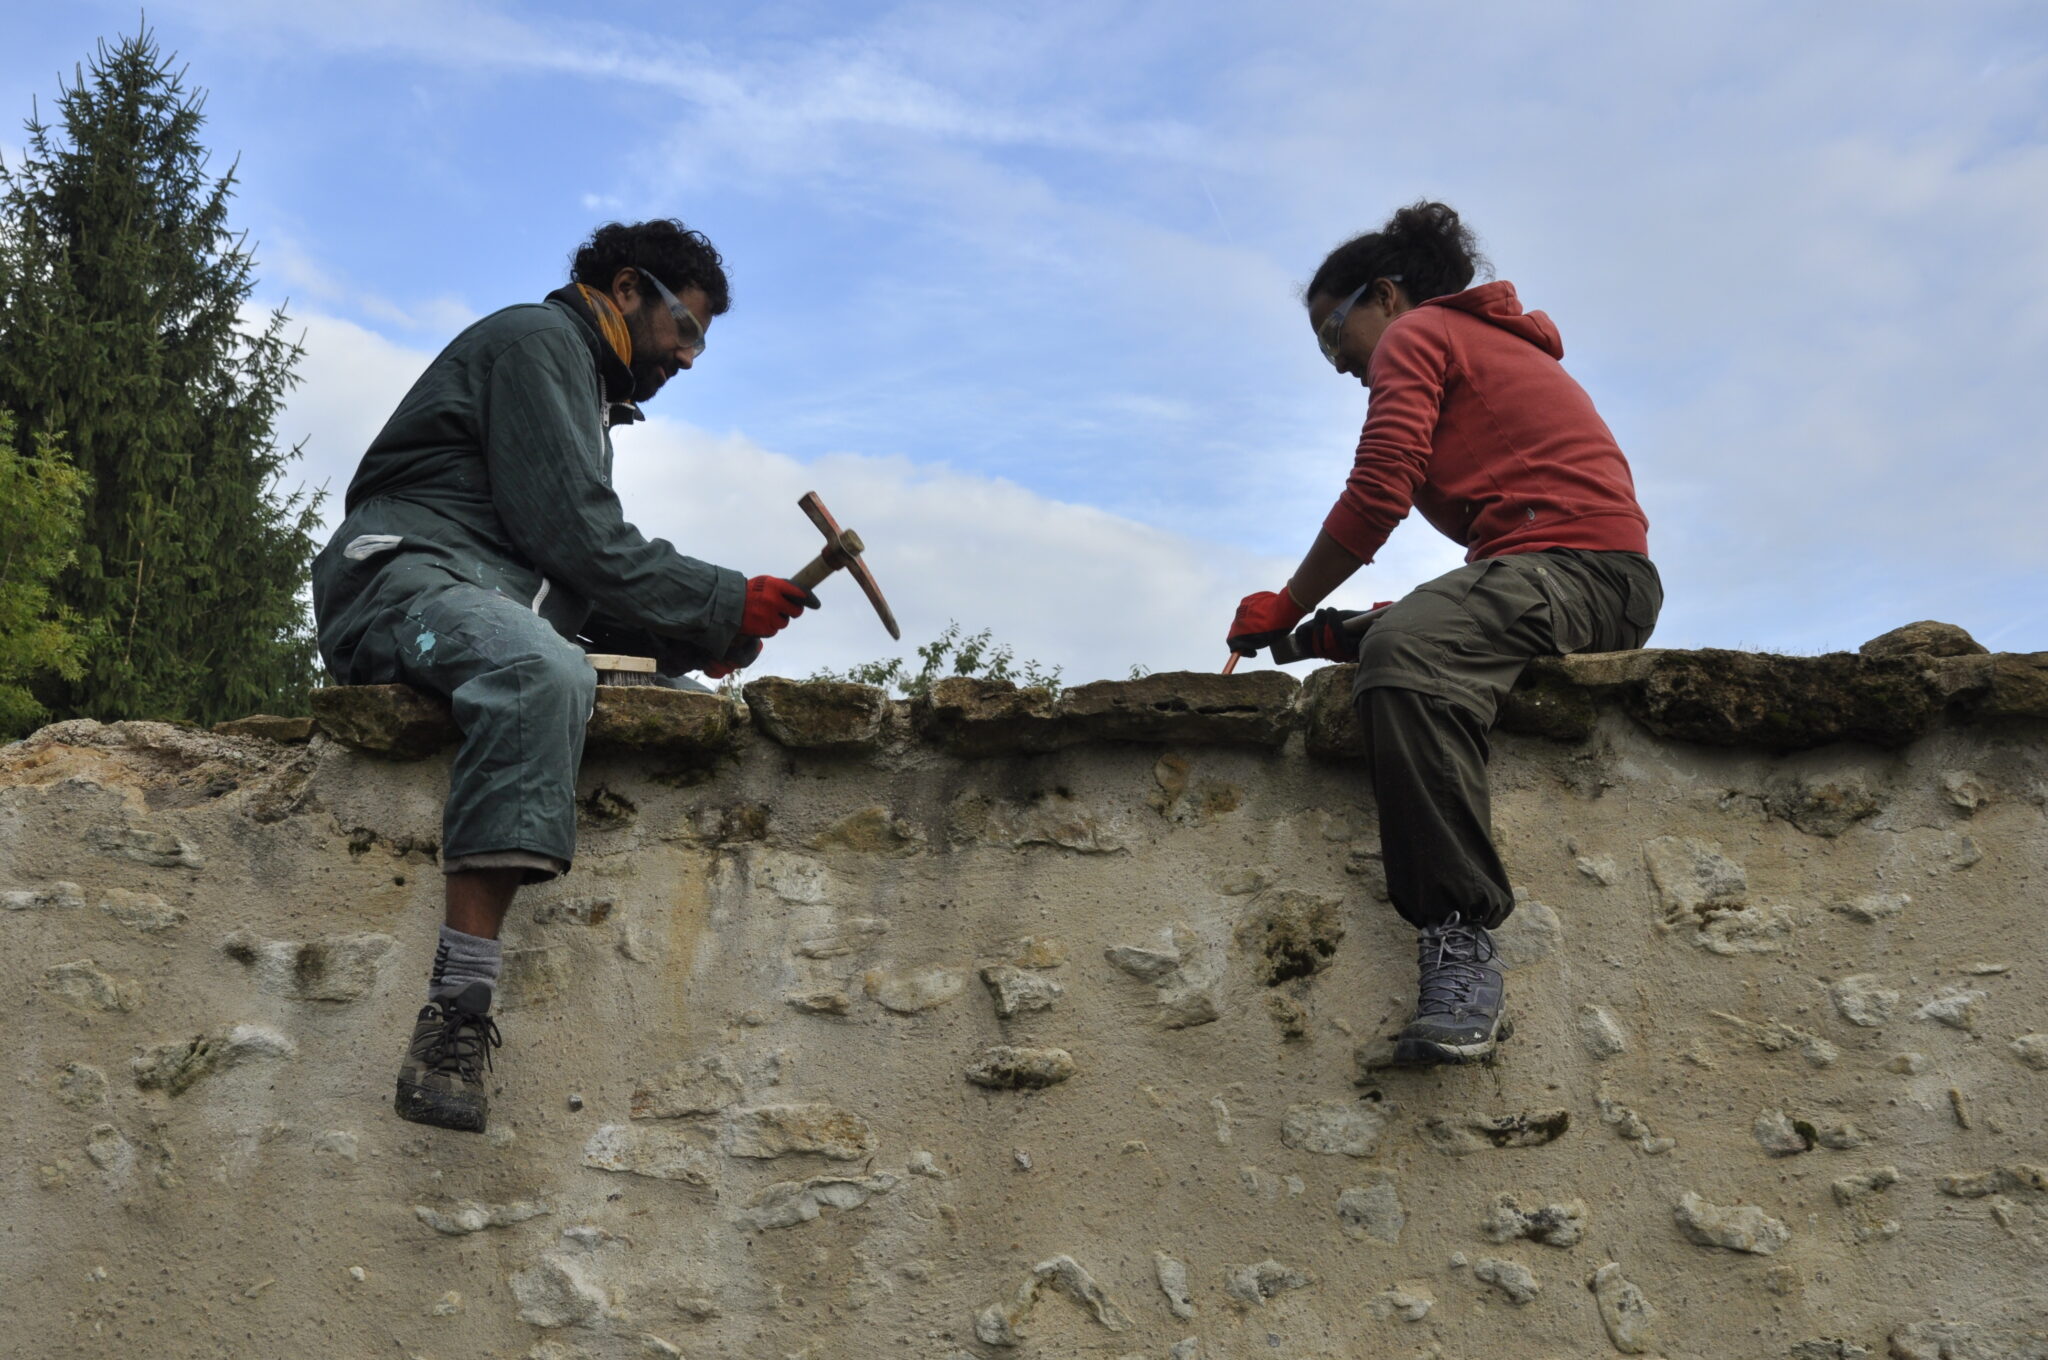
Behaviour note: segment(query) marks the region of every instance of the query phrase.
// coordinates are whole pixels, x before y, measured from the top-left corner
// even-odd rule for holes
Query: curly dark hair
[[[1398,209],[1380,230],[1355,237],[1330,251],[1303,293],[1304,302],[1319,296],[1341,298],[1377,278],[1400,274],[1402,288],[1412,303],[1459,292],[1469,287],[1476,273],[1492,268],[1478,250],[1475,237],[1453,209],[1440,202],[1422,201]]]
[[[645,269],[677,295],[694,286],[707,294],[712,316],[723,315],[730,307],[730,287],[720,255],[708,238],[673,217],[629,224],[612,221],[597,228],[589,239],[577,248],[571,260],[571,280],[600,290],[608,288],[620,269],[634,267]]]

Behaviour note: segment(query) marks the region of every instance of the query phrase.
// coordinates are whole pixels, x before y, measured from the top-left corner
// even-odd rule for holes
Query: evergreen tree
[[[44,711],[23,682],[47,675],[78,680],[87,642],[69,611],[52,603],[50,581],[74,559],[79,538],[86,478],[65,460],[47,437],[38,439],[33,453],[18,453],[11,414],[0,408],[0,741],[24,735],[44,717]]]
[[[320,497],[278,492],[278,475],[300,451],[276,446],[272,426],[301,350],[285,336],[281,309],[256,326],[244,322],[256,262],[227,224],[235,169],[211,179],[202,143],[203,103],[146,32],[100,48],[58,98],[56,127],[32,112],[22,164],[0,167],[0,404],[24,430],[58,431],[89,485],[77,559],[57,580],[56,594],[99,638],[76,678],[60,672],[37,685],[37,696],[59,716],[214,720],[262,709],[296,712],[312,679],[315,656],[304,596]]]

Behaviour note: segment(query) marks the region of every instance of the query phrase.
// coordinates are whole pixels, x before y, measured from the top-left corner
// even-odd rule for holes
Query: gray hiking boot
[[[395,1108],[401,1119],[459,1131],[484,1132],[489,1104],[483,1075],[491,1069],[491,1050],[503,1042],[497,1027],[488,1015],[493,993],[488,985],[477,981],[453,998],[429,1002],[419,1013],[397,1082]]]
[[[1400,1065],[1419,1066],[1487,1061],[1494,1055],[1498,1042],[1512,1034],[1512,1025],[1503,1017],[1504,979],[1495,962],[1495,945],[1486,928],[1465,924],[1455,915],[1444,923],[1419,932],[1420,994],[1414,1015],[1396,1039],[1395,1060]]]

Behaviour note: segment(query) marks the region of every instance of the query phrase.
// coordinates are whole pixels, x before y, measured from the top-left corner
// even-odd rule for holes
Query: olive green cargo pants
[[[1389,892],[1397,912],[1418,928],[1442,923],[1455,913],[1464,921],[1496,927],[1512,913],[1515,899],[1491,835],[1487,736],[1502,701],[1533,657],[1638,648],[1648,640],[1662,605],[1662,586],[1653,563],[1635,553],[1556,549],[1477,561],[1424,584],[1388,609],[1363,637],[1353,695],[1369,748]]]

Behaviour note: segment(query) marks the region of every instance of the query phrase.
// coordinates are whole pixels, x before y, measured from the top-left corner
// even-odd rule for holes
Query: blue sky
[[[746,573],[793,571],[814,534],[791,502],[812,487],[863,534],[912,643],[958,618],[1080,678],[1215,664],[1237,596],[1283,581],[1342,484],[1365,396],[1322,364],[1303,321],[1297,291],[1327,248],[1417,196],[1443,197],[1475,226],[1499,273],[1559,323],[1568,357],[1631,456],[1669,594],[1659,645],[1841,649],[1916,617],[1951,619],[2001,649],[2047,648],[2048,232],[2048,19],[2037,4],[1172,4],[607,6],[600,21],[569,5],[250,3],[153,4],[148,22],[209,94],[207,139],[242,178],[237,220],[257,245],[263,303],[288,302],[309,350],[281,435],[306,441],[305,477],[341,490],[365,441],[433,352],[469,318],[558,285],[571,247],[603,218],[676,215],[708,232],[730,260],[736,296],[704,359],[620,438],[620,491],[641,527]],[[101,37],[135,26],[133,7],[74,0],[0,18],[0,153],[13,160],[21,119]],[[795,675],[892,650],[852,589],[839,582],[824,611],[774,642],[762,668]],[[1459,561],[1458,551],[1413,517],[1338,603],[1391,597]]]

